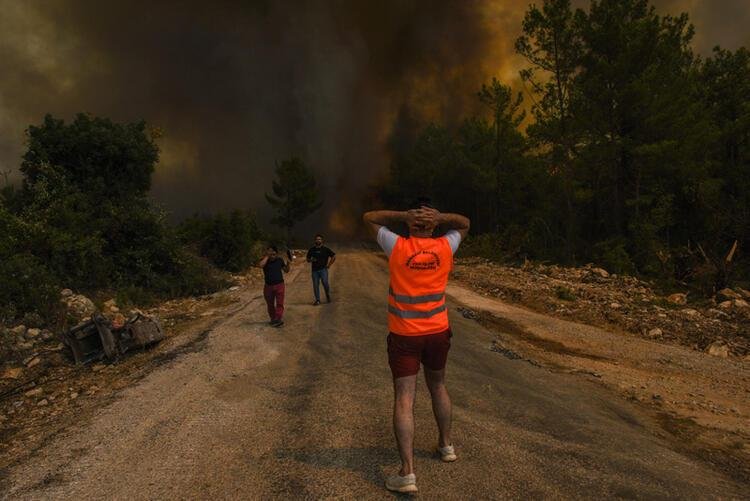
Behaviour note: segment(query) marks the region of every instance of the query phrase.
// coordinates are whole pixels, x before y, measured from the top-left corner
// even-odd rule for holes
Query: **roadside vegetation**
[[[192,218],[176,228],[167,223],[165,214],[151,204],[147,196],[158,155],[158,132],[149,129],[144,122],[122,124],[80,113],[70,124],[47,115],[41,124],[27,129],[28,148],[21,164],[23,179],[21,187],[4,186],[0,203],[0,324],[22,321],[24,316],[36,315],[53,324],[60,316],[60,289],[67,288],[94,296],[98,290],[117,291],[119,303],[147,304],[159,299],[209,293],[227,285],[226,271],[239,271],[251,263],[252,242],[262,237],[253,215],[236,212],[209,218]]]

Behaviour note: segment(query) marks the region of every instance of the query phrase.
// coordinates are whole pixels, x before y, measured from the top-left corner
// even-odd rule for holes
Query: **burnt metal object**
[[[80,365],[103,359],[112,360],[134,348],[142,348],[160,341],[164,338],[164,332],[159,322],[153,318],[145,316],[139,313],[127,320],[121,328],[113,328],[109,320],[100,314],[93,315],[91,319],[71,329],[63,335],[63,342],[70,347],[76,364]]]
[[[95,314],[87,321],[73,328],[63,335],[64,342],[71,348],[75,362],[79,365],[106,358],[114,358],[117,354],[117,344],[112,332],[109,327],[109,322],[101,314]]]
[[[139,313],[127,321],[122,329],[118,330],[118,344],[121,354],[133,348],[144,348],[149,345],[159,342],[164,338],[164,333],[160,323],[156,320]]]

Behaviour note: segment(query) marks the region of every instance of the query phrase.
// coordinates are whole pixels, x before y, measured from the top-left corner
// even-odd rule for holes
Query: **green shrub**
[[[464,240],[459,248],[458,257],[482,257],[493,261],[500,262],[504,260],[506,256],[504,252],[504,248],[502,243],[502,239],[499,235],[490,233],[473,236],[471,235]]]
[[[9,324],[28,313],[35,313],[45,318],[53,318],[59,307],[59,296],[60,286],[57,280],[39,259],[29,254],[18,254],[10,256],[0,256],[0,311],[0,324],[5,323]]]
[[[178,231],[182,241],[196,248],[201,255],[207,258],[215,265],[224,270],[235,272],[242,271],[252,264],[258,258],[253,251],[253,245],[262,237],[254,215],[235,210],[228,214],[218,214],[212,217],[202,216],[193,216],[181,224]]]
[[[597,243],[594,247],[594,253],[595,259],[609,271],[618,274],[635,274],[635,266],[629,254],[626,249],[626,243],[624,239],[616,238],[607,240]]]

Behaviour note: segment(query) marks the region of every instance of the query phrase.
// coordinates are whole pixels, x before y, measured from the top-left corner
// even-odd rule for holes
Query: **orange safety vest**
[[[445,302],[445,293],[448,277],[453,265],[453,255],[447,238],[406,238],[398,237],[389,260],[390,279],[388,315],[389,330],[393,333],[408,336],[428,335],[445,331],[449,328],[447,309]]]

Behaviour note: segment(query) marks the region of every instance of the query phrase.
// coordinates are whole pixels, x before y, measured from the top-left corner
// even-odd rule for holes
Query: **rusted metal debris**
[[[103,359],[112,360],[134,348],[142,348],[158,342],[164,338],[164,332],[159,322],[155,319],[139,313],[131,317],[119,328],[113,326],[112,322],[99,313],[92,315],[91,319],[73,328],[63,335],[63,342],[70,347],[76,364],[84,364]]]

